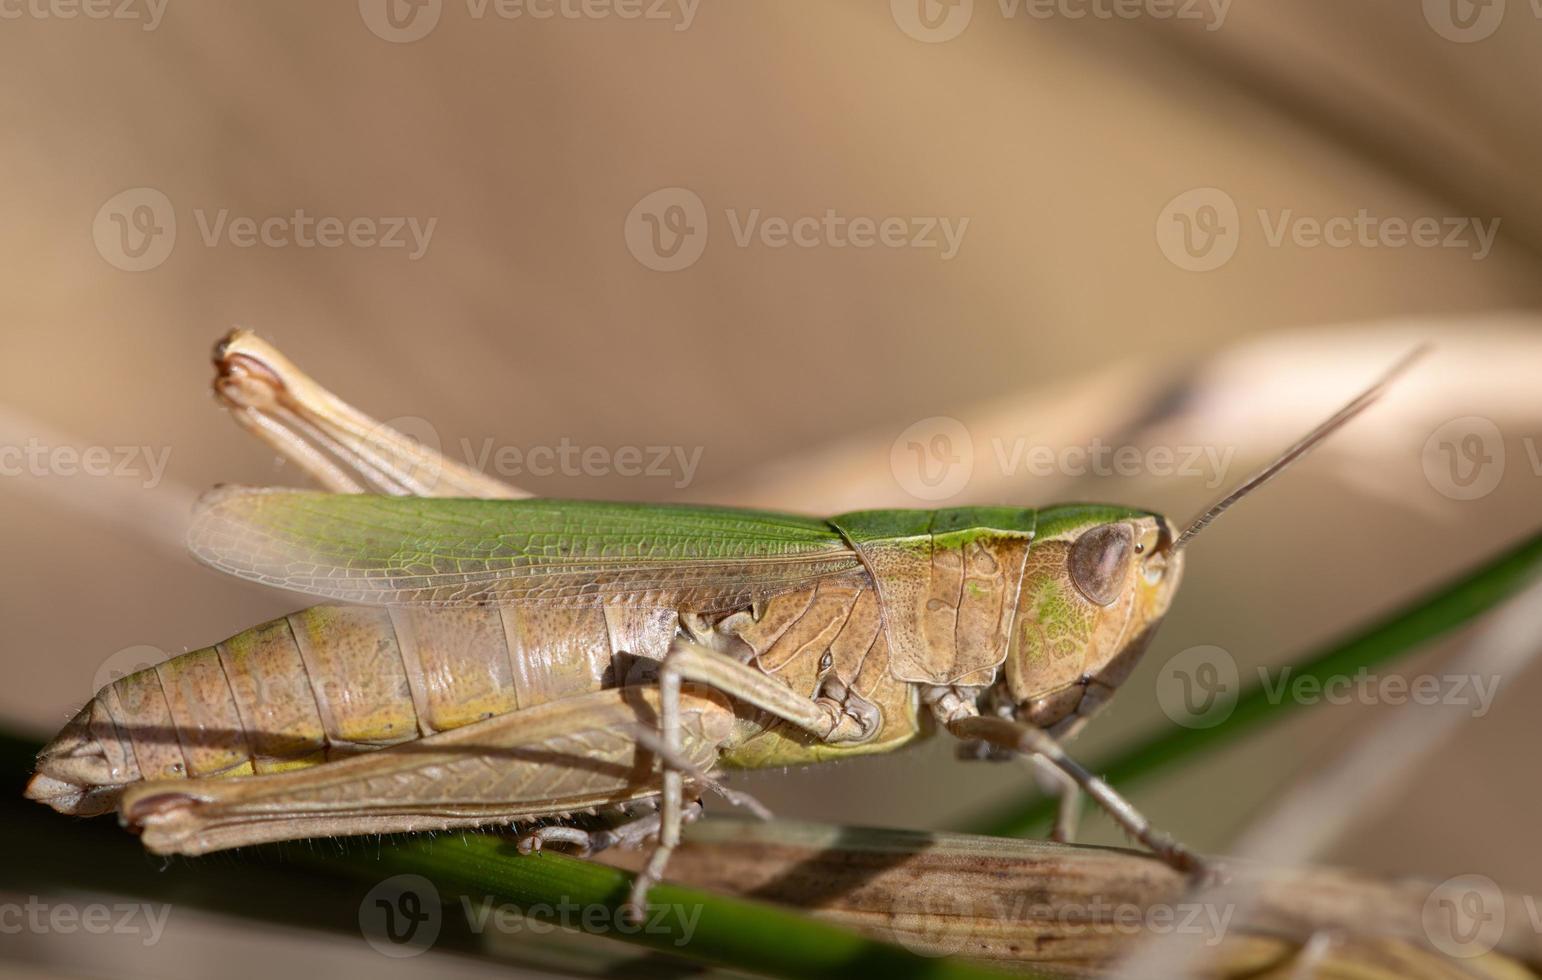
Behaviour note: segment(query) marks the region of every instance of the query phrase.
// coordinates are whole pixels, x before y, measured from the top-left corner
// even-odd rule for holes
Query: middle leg
[[[684,781],[688,770],[671,762],[671,757],[678,757],[682,742],[679,708],[683,681],[698,682],[797,726],[825,742],[859,742],[874,735],[874,729],[847,714],[832,698],[803,698],[780,681],[754,667],[697,644],[678,640],[661,663],[659,685],[662,786],[658,845],[635,880],[629,902],[635,912],[644,908],[647,892],[661,877],[672,852],[679,845]]]

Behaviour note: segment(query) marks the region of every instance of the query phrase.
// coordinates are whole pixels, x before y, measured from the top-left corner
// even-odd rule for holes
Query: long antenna
[[[1308,433],[1267,466],[1221,498],[1192,521],[1175,540],[1172,550],[1177,552],[1231,506],[1281,473],[1292,463],[1304,456],[1329,436],[1352,420],[1377,400],[1395,380],[1432,349],[1431,344],[1422,344],[1407,353],[1378,380],[1333,415]]]

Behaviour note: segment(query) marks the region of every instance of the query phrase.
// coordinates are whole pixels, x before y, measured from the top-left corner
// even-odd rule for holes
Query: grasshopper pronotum
[[[153,852],[195,854],[262,841],[543,821],[520,838],[525,850],[556,842],[586,850],[659,839],[632,895],[639,906],[707,789],[755,805],[717,783],[712,770],[793,765],[896,749],[939,728],[986,752],[1034,754],[1060,773],[1067,795],[1084,790],[1135,838],[1180,869],[1203,865],[1061,748],[1128,676],[1173,599],[1188,542],[1218,515],[1372,404],[1412,356],[1178,532],[1161,514],[1103,505],[862,511],[822,520],[760,511],[534,499],[443,457],[343,404],[256,336],[237,331],[216,347],[217,391],[240,423],[297,462],[334,493],[222,487],[202,500],[188,540],[197,558],[228,573],[331,600],[105,686],[41,753],[27,795],[69,814],[117,812]],[[588,830],[569,817],[597,809],[629,811],[642,800],[658,807],[611,828]]]

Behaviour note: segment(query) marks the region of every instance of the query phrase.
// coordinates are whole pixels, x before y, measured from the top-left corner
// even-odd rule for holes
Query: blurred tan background
[[[1186,587],[1145,665],[1077,747],[1089,759],[1169,722],[1153,692],[1163,663],[1196,644],[1226,648],[1243,667],[1284,662],[1536,528],[1542,351],[1532,313],[1542,298],[1542,137],[1534,124],[1542,25],[1527,3],[1162,4],[959,2],[531,4],[377,2],[202,4],[133,0],[101,20],[34,0],[2,8],[0,110],[0,432],[5,551],[3,724],[42,738],[86,700],[105,667],[198,647],[303,603],[219,578],[180,555],[180,523],[194,494],[216,482],[301,483],[225,419],[208,394],[210,344],[234,324],[256,329],[343,397],[462,458],[462,447],[672,447],[700,463],[652,476],[520,472],[512,481],[543,495],[760,504],[816,512],[859,506],[919,506],[893,444],[924,419],[957,418],[973,440],[972,470],[951,500],[1034,504],[1087,496],[1161,507],[1182,520],[1326,413],[1418,339],[1436,338],[1437,354],[1361,425],[1219,524],[1191,553]],[[1542,677],[1505,678],[1495,707],[1428,763],[1428,778],[1367,819],[1325,859],[1398,874],[1486,873],[1519,890],[1539,887],[1531,756]],[[258,946],[241,922],[176,910],[164,941],[147,950],[99,937],[0,937],[0,952],[46,974],[255,975],[323,957],[337,976],[486,972],[445,956],[386,962],[355,937],[274,934]],[[1022,767],[955,764],[939,744],[898,757],[747,779],[745,785],[787,816],[907,826],[952,826],[1028,788]],[[1134,795],[1159,823],[1200,847],[1218,849],[1386,706],[1326,706]],[[997,445],[1084,446],[1097,437],[1115,445],[1210,446],[1235,453],[1225,474],[1003,473]],[[1463,446],[1473,417],[1493,423],[1507,463],[1475,500],[1439,476],[1441,445]],[[889,244],[851,247],[853,217],[892,229]],[[81,473],[87,447],[106,447],[118,476]],[[296,211],[338,229],[338,247],[310,246],[321,226],[294,227]],[[801,244],[779,245],[780,223],[811,217]],[[1436,672],[1450,646],[1399,668]],[[261,950],[231,961],[214,935]],[[1435,222],[1440,241],[1411,242],[1417,222]],[[1089,839],[1118,841],[1094,819]]]

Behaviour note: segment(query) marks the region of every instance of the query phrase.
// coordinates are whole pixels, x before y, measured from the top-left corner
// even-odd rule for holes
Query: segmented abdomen
[[[679,626],[674,611],[528,604],[497,607],[417,609],[322,605],[250,629],[214,646],[192,652],[123,678],[99,692],[97,699],[113,723],[127,778],[161,779],[275,772],[460,727],[499,714],[636,680],[636,663],[661,660]]]

